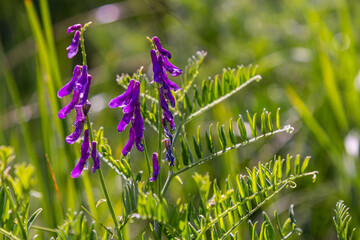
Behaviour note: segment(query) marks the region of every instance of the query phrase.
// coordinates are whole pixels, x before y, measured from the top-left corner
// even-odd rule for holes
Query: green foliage
[[[221,190],[216,182],[211,183],[208,175],[203,176],[195,173],[194,179],[198,187],[201,200],[196,207],[195,201],[184,204],[179,200],[175,203],[168,202],[151,191],[147,191],[143,183],[127,183],[123,194],[124,214],[121,218],[121,228],[131,219],[135,218],[139,219],[155,221],[159,223],[163,228],[164,233],[171,239],[202,239],[208,234],[216,237],[216,239],[224,239],[229,236],[234,236],[237,227],[243,222],[249,219],[250,216],[281,191],[287,187],[296,187],[295,180],[306,176],[312,176],[314,181],[317,173],[307,171],[308,156],[301,162],[299,155],[294,158],[287,155],[286,159],[276,158],[265,164],[259,162],[258,167],[254,167],[252,171],[248,169],[248,175],[238,175],[234,185],[229,177],[225,180],[225,189]],[[281,226],[276,211],[275,214],[275,219],[279,234],[284,240],[295,232],[301,232],[296,226],[292,206],[289,213],[291,217]],[[265,214],[265,224],[262,231],[266,231],[267,235],[275,235],[275,231],[269,219]],[[304,171],[297,171],[301,167]]]
[[[338,203],[337,201],[335,212],[335,216],[333,218],[334,224],[336,228],[337,236],[339,240],[349,240],[353,239],[355,228],[350,231],[349,230],[350,225],[351,217],[349,213],[349,209],[344,203],[341,199]]]
[[[193,101],[191,101],[187,91],[180,91],[180,95],[178,101],[178,110],[177,112],[181,120],[184,125],[200,114],[210,109],[233,95],[254,81],[258,81],[261,80],[261,76],[256,74],[257,66],[250,65],[246,67],[242,66],[232,69],[233,68],[224,69],[220,78],[218,74],[212,79],[202,80],[200,92],[194,85]],[[189,88],[186,84],[185,89]]]
[[[202,146],[202,141],[200,137],[200,125],[198,128],[197,135],[192,138],[194,151],[193,153],[186,139],[186,136],[181,134],[181,143],[182,161],[185,167],[177,172],[178,174],[191,168],[223,154],[233,149],[236,149],[253,142],[266,137],[284,132],[291,133],[293,132],[293,128],[289,125],[284,126],[280,126],[279,114],[276,115],[276,120],[278,128],[275,132],[272,126],[271,112],[268,112],[264,109],[260,119],[258,120],[256,112],[253,116],[247,111],[247,115],[249,123],[245,123],[242,116],[240,114],[237,123],[239,135],[235,137],[235,134],[231,118],[229,121],[228,131],[226,130],[224,125],[216,124],[217,132],[217,138],[214,138],[212,134],[212,123],[209,127],[204,136],[208,152],[207,154]],[[199,159],[196,161],[191,157],[195,154]],[[249,126],[250,130],[249,134],[244,124]],[[260,125],[261,135],[258,134],[258,125]],[[217,148],[216,139],[220,145],[220,149]]]
[[[64,223],[60,225],[57,229],[57,239],[61,240],[76,239],[84,240],[87,239],[95,240],[100,239],[111,239],[111,234],[109,234],[110,228],[108,231],[104,231],[104,234],[102,238],[98,238],[97,232],[96,231],[95,222],[89,223],[84,213],[81,210],[79,213],[73,212],[69,210],[66,216]]]
[[[41,212],[41,208],[37,210],[29,216],[29,212],[30,192],[33,188],[35,184],[34,174],[34,170],[33,166],[29,164],[27,165],[23,163],[12,166],[11,163],[15,158],[15,157],[12,147],[0,146],[0,166],[1,170],[0,175],[0,232],[11,239],[28,239],[31,230],[34,222]]]
[[[276,226],[276,230],[274,226],[266,212],[263,212],[264,221],[261,225],[261,229],[258,235],[256,227],[258,222],[253,223],[249,219],[248,223],[251,240],[262,240],[266,239],[270,240],[281,239],[287,239],[295,233],[301,234],[302,230],[296,227],[296,223],[294,215],[293,205],[291,205],[289,209],[289,216],[281,226],[280,222],[279,217],[276,210],[274,213],[274,221]]]

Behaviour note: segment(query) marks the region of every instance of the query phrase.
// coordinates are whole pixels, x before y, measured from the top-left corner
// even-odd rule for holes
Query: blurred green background
[[[252,112],[261,112],[263,108],[273,112],[280,106],[282,122],[295,126],[295,132],[291,135],[285,135],[232,152],[201,166],[195,170],[202,173],[209,172],[212,179],[216,178],[222,185],[226,176],[245,172],[245,166],[254,166],[258,160],[269,161],[275,153],[312,155],[311,169],[320,171],[315,185],[308,181],[300,182],[298,189],[286,191],[268,206],[269,212],[276,209],[280,212],[286,211],[291,203],[295,204],[298,225],[304,230],[301,239],[337,239],[332,222],[333,210],[337,201],[342,198],[350,208],[354,226],[360,226],[360,208],[359,201],[360,185],[359,148],[360,126],[360,97],[359,52],[360,2],[353,0],[297,0],[291,1],[195,0],[159,1],[155,0],[99,1],[42,0],[38,1],[0,1],[0,145],[14,146],[18,161],[32,162],[37,170],[37,191],[42,193],[42,200],[35,191],[31,203],[32,209],[43,205],[45,209],[38,224],[50,227],[60,224],[62,218],[45,155],[49,157],[61,194],[63,207],[79,211],[81,205],[88,206],[103,197],[99,187],[98,179],[90,174],[78,179],[70,179],[70,173],[79,154],[80,146],[66,146],[64,137],[70,133],[73,115],[66,120],[57,120],[56,109],[67,104],[67,99],[59,101],[54,95],[60,87],[70,79],[75,64],[81,64],[80,54],[71,60],[67,59],[66,47],[71,43],[71,36],[66,34],[67,27],[76,23],[94,22],[84,34],[90,72],[93,77],[90,93],[92,106],[91,113],[94,129],[104,126],[104,132],[117,157],[127,139],[126,134],[117,134],[116,127],[122,116],[120,111],[106,108],[108,101],[123,91],[115,80],[117,74],[134,72],[142,65],[146,74],[151,72],[150,49],[146,36],[158,36],[165,47],[173,53],[172,63],[183,68],[190,56],[200,49],[208,52],[197,82],[222,72],[223,67],[234,67],[241,64],[258,64],[263,80],[248,87],[187,126],[189,133],[194,133],[198,124],[219,121],[225,124],[231,117],[236,118],[248,109]],[[192,177],[193,172],[183,175],[184,184],[171,183],[167,197],[176,201],[180,196],[184,202],[197,193]],[[117,200],[121,198],[121,180],[115,173],[104,165],[104,170],[111,195],[118,213],[122,210]],[[145,171],[146,165],[142,154],[132,151],[131,166],[137,171]],[[97,208],[98,217],[106,224],[111,225],[111,219],[104,203]],[[150,153],[157,148],[152,143],[153,130],[148,126],[145,135]],[[139,234],[146,224],[131,224],[130,228]],[[91,191],[94,198],[89,200],[88,196]],[[357,230],[356,240],[360,238]]]

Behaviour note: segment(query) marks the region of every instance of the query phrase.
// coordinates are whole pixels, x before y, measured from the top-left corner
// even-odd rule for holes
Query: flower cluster
[[[169,59],[171,59],[171,53],[167,50],[163,48],[158,37],[154,36],[152,40],[156,47],[157,50],[151,49],[150,53],[152,61],[153,67],[154,77],[154,81],[160,84],[159,90],[160,106],[163,111],[162,123],[164,130],[165,136],[169,139],[165,139],[164,141],[166,149],[166,159],[173,167],[174,163],[174,157],[172,151],[172,135],[170,131],[167,126],[167,122],[173,132],[176,127],[174,122],[173,115],[169,108],[169,102],[172,107],[175,107],[175,99],[171,91],[171,90],[176,91],[180,89],[178,85],[168,79],[167,72],[171,74],[174,78],[178,76],[182,73],[182,70],[178,68],[169,62]]]
[[[73,93],[72,100],[64,107],[59,111],[58,116],[60,119],[64,119],[74,108],[76,112],[76,119],[73,125],[75,129],[73,133],[66,137],[66,141],[69,145],[75,143],[80,137],[85,125],[87,115],[91,105],[88,99],[89,90],[92,76],[88,74],[88,69],[87,65],[76,65],[74,69],[72,79],[58,91],[58,97],[61,98],[70,94]],[[81,156],[78,163],[70,175],[75,178],[79,176],[85,165],[87,160],[90,156],[89,130],[85,130],[84,135],[84,139],[81,148]],[[75,32],[71,45],[67,48],[68,52],[68,58],[72,58],[77,54],[79,46],[82,26],[79,24],[68,27],[68,33]],[[94,161],[93,168],[94,173],[100,166],[99,155],[96,149],[96,142],[92,142],[92,153],[91,155]]]
[[[140,110],[140,104],[139,100],[140,90],[140,84],[137,80],[132,79],[129,84],[127,90],[121,95],[113,99],[109,103],[109,108],[115,108],[119,107],[123,109],[124,115],[117,128],[118,132],[122,132],[131,121],[132,125],[129,131],[129,140],[125,145],[122,152],[125,157],[133,147],[134,143],[139,151],[143,151],[144,147],[142,143],[144,127],[143,120]]]

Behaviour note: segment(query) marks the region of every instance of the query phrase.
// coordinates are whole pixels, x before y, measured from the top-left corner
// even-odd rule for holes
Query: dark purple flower
[[[139,151],[143,151],[144,149],[144,147],[142,143],[144,127],[143,120],[140,110],[140,103],[137,103],[135,107],[134,113],[134,117],[132,120],[132,125],[134,129],[135,127],[135,142],[136,146]]]
[[[170,52],[162,47],[160,41],[157,36],[156,36],[152,38],[152,40],[155,44],[156,47],[160,54],[169,58],[170,59],[171,59],[171,55]]]
[[[151,182],[156,181],[158,177],[159,171],[158,155],[157,153],[153,153],[152,159],[153,165],[153,176],[148,180]]]
[[[129,104],[129,102],[131,99],[133,89],[135,82],[136,81],[132,79],[129,84],[127,90],[121,95],[113,99],[109,102],[109,107],[112,108],[120,107],[122,108]]]
[[[133,146],[135,142],[135,137],[136,133],[133,127],[131,127],[129,131],[129,138],[128,142],[127,142],[122,150],[122,154],[125,156],[129,153]]]
[[[58,116],[60,119],[64,119],[72,110],[78,102],[79,100],[80,95],[79,90],[75,88],[71,102],[59,111]]]
[[[65,49],[68,50],[68,58],[70,59],[72,58],[77,54],[80,41],[80,31],[76,31],[72,40],[72,43]]]
[[[68,144],[72,144],[77,141],[81,134],[86,120],[86,118],[83,111],[83,107],[79,105],[77,105],[75,106],[76,114],[76,120],[74,124],[72,125],[75,127],[75,131],[73,133],[66,137],[66,141]]]
[[[79,177],[86,164],[87,159],[90,157],[90,153],[89,146],[90,145],[89,140],[89,131],[88,129],[84,131],[84,140],[81,146],[81,154],[79,162],[77,164],[71,173],[71,177],[74,178],[75,178]]]
[[[172,146],[173,136],[169,130],[167,125],[167,121],[164,117],[162,120],[162,124],[164,131],[165,136],[170,140],[170,143]]]
[[[59,111],[58,116],[61,119],[65,118],[72,110],[75,106],[76,105],[84,106],[86,104],[88,96],[89,89],[91,81],[91,77],[92,76],[88,75],[86,64],[82,66],[76,66],[74,70],[73,77],[70,82],[66,84],[63,88],[60,89],[58,93],[58,97],[60,98],[69,94],[74,88],[73,97],[73,98],[70,103],[63,108]],[[81,70],[81,76],[80,73],[80,68]],[[86,112],[85,116],[88,113]]]
[[[96,170],[100,168],[100,163],[99,154],[96,148],[97,144],[96,141],[93,141],[92,144],[92,149],[91,156],[93,159],[94,163],[92,167],[92,171],[94,174]]]
[[[139,96],[140,94],[140,83],[132,79],[129,83],[127,90],[121,95],[113,99],[109,103],[109,107],[114,108],[119,107],[123,109],[124,115],[119,124],[117,128],[118,132],[122,132],[131,121],[132,127],[130,128],[129,135],[129,140],[125,145],[122,151],[124,157],[131,149],[135,143],[139,151],[143,151],[144,149],[142,143],[144,127],[143,120],[140,110]]]
[[[75,87],[76,82],[78,81],[81,75],[82,66],[78,65],[76,65],[73,72],[73,76],[71,80],[63,87],[59,90],[57,95],[60,99],[61,98],[68,95],[72,92]]]
[[[81,29],[82,27],[82,25],[80,24],[76,24],[74,25],[69,27],[67,31],[67,33],[70,33]]]
[[[164,141],[166,152],[166,160],[171,164],[169,165],[174,166],[174,159],[175,159],[173,155],[171,144],[170,140],[166,139]]]
[[[165,134],[169,137],[171,134],[167,127],[166,123],[168,123],[173,131],[176,127],[174,122],[172,113],[169,108],[169,102],[172,107],[175,107],[175,99],[171,91],[171,90],[176,91],[181,88],[175,83],[169,80],[167,73],[168,71],[173,77],[179,76],[183,71],[174,65],[169,62],[171,56],[170,52],[162,47],[159,39],[155,35],[152,39],[156,47],[157,51],[153,49],[150,52],[153,65],[154,79],[155,82],[162,84],[159,88],[160,106],[163,111],[163,123]]]
[[[170,63],[166,57],[161,56],[162,62],[164,64],[162,64],[166,71],[167,71],[174,77],[178,76],[182,73],[182,69],[177,68],[177,67]]]

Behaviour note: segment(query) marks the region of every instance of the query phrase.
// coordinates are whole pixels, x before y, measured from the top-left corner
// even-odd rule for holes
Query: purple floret
[[[74,178],[75,178],[79,177],[86,164],[87,159],[90,157],[90,153],[89,146],[90,145],[89,140],[89,131],[88,129],[84,131],[84,140],[81,146],[81,154],[79,162],[77,164],[71,173],[71,177]]]
[[[77,54],[80,41],[80,31],[76,31],[72,40],[72,43],[65,49],[68,50],[68,58],[70,59],[72,58]]]
[[[148,180],[151,182],[156,181],[158,177],[159,173],[159,168],[158,155],[157,153],[153,153],[152,159],[153,165],[153,176]]]

